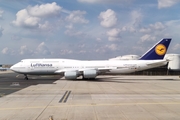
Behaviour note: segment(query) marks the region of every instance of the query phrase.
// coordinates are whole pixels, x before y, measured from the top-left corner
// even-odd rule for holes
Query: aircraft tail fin
[[[154,60],[163,59],[165,54],[166,54],[166,52],[171,41],[171,38],[164,38],[157,43],[143,55],[140,57],[140,60]]]

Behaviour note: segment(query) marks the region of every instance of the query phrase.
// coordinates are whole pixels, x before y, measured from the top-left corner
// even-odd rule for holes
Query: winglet
[[[140,59],[141,60],[154,60],[163,59],[165,54],[166,54],[166,52],[171,41],[171,38],[165,38],[161,40],[157,43],[143,55],[142,56]]]

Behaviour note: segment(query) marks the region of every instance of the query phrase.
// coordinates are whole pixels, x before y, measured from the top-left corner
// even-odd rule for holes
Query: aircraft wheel
[[[28,78],[26,74],[24,79],[27,80],[28,80]]]

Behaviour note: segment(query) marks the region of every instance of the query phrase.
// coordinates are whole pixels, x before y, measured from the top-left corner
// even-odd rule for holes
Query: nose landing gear
[[[27,80],[28,80],[28,76],[25,74],[23,75],[25,76],[24,79]]]

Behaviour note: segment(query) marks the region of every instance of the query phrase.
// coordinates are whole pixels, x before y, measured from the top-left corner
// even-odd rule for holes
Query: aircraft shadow
[[[24,80],[23,76],[21,77],[17,77],[18,74],[14,73],[7,73],[5,74],[0,74],[0,98],[2,97],[13,93],[28,87],[32,85],[45,84],[55,84],[54,82],[58,80],[59,79],[61,78],[59,77],[58,79],[57,75],[56,77],[41,77],[39,76],[35,77],[31,77],[30,75],[29,80]]]
[[[46,76],[42,77],[38,76],[29,76],[29,80],[24,80],[24,76],[17,77],[18,74],[12,73],[7,73],[5,74],[0,74],[0,98],[7,95],[18,91],[28,87],[32,85],[45,84],[56,84],[55,81],[60,80],[60,81],[65,79],[60,79],[64,76]],[[154,80],[167,81],[179,81],[179,79],[132,79],[120,77],[118,75],[119,79],[117,79],[117,76],[113,76],[111,77],[105,77],[93,79],[84,79],[86,80],[81,79],[71,80],[72,81],[79,81],[96,82],[107,82],[123,84],[124,83],[136,83],[140,84],[141,82],[139,81],[143,81],[143,82],[147,80],[148,81]],[[67,81],[69,81],[68,79]]]
[[[94,82],[108,82],[121,83],[134,83],[136,82],[132,82],[120,80],[118,79],[114,80],[110,78],[98,78],[94,79],[77,79],[73,81],[81,81]]]

